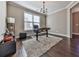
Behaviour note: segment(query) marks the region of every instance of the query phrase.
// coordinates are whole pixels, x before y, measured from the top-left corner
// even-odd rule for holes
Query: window
[[[33,25],[38,25],[40,28],[40,17],[35,15],[29,14],[25,12],[24,13],[24,30],[32,30],[33,29]]]
[[[34,21],[34,25],[38,25],[40,28],[40,17],[38,16],[34,16],[34,20],[32,21]]]
[[[33,28],[32,25],[32,15],[25,13],[24,14],[24,30],[31,30]]]

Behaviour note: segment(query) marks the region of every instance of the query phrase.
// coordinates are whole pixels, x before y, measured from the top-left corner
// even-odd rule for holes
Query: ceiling
[[[48,13],[50,13],[63,8],[67,6],[71,1],[46,1],[46,6],[48,10]],[[23,6],[32,10],[34,10],[38,12],[39,12],[41,7],[42,7],[42,1],[14,1],[14,2]]]

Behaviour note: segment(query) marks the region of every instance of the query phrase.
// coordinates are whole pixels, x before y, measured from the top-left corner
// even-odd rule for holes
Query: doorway
[[[71,34],[73,39],[74,35],[75,37],[78,36],[79,38],[79,3],[77,4],[73,7],[72,7],[70,11],[71,11],[71,24],[72,28],[71,26],[72,31],[71,29],[72,33]]]
[[[77,35],[79,35],[79,12],[74,12],[76,13],[72,13],[72,34]]]

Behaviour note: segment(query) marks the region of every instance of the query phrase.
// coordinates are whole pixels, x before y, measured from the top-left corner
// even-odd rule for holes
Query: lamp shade
[[[15,23],[15,18],[9,17],[7,19],[8,24],[9,23]]]

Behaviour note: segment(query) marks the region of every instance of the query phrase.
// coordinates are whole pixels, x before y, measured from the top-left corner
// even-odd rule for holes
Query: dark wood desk
[[[39,32],[41,35],[41,32],[45,32],[47,38],[48,36],[48,30],[50,30],[50,28],[39,28],[33,31],[37,34],[35,35],[36,37],[37,42],[38,40]]]

